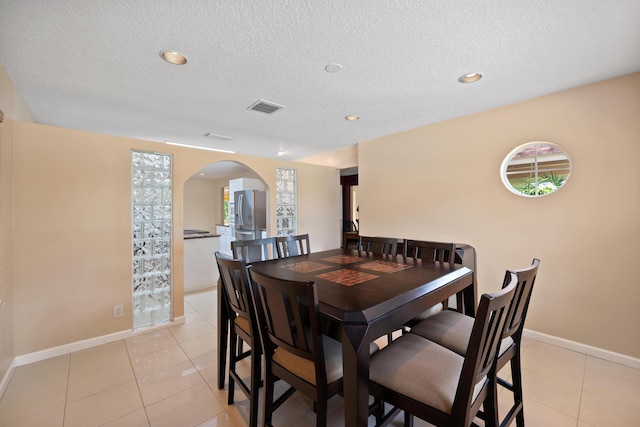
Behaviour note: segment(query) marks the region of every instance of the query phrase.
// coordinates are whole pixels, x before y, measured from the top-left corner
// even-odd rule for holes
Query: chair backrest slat
[[[279,258],[285,258],[293,256],[305,255],[310,253],[309,234],[302,234],[304,235],[284,236],[276,237],[277,249]]]
[[[322,344],[320,339],[319,316],[319,305],[315,282],[305,282],[289,281],[261,274],[249,268],[252,289],[255,297],[258,321],[262,332],[265,351],[275,351],[275,347],[281,347],[287,351],[312,361],[323,357]]]
[[[241,259],[246,263],[258,262],[259,261],[278,259],[278,254],[275,237],[269,237],[267,238],[248,240],[236,240],[231,243],[231,247],[234,258]]]
[[[404,254],[406,258],[420,259],[426,263],[448,263],[452,268],[454,265],[456,244],[452,243],[425,241],[413,240],[407,239],[404,243],[405,252]]]
[[[359,252],[366,252],[370,254],[381,254],[385,255],[396,256],[397,254],[398,238],[360,236],[359,240],[358,249]]]
[[[452,411],[454,417],[468,417],[478,411],[476,410],[468,411],[474,406],[481,404],[488,391],[490,376],[496,373],[489,372],[496,367],[495,363],[502,335],[507,317],[508,308],[514,296],[517,280],[515,273],[510,273],[508,284],[500,290],[491,294],[483,294],[481,297],[466,353]],[[459,425],[469,425],[466,420],[458,420]]]
[[[505,279],[503,286],[508,286],[509,276],[510,272],[516,274],[518,282],[513,300],[509,308],[503,338],[517,334],[521,336],[532,292],[540,262],[539,259],[534,258],[531,265],[526,268],[518,270],[509,270],[506,272]]]
[[[253,310],[253,299],[249,285],[249,279],[246,270],[246,265],[242,260],[229,258],[216,251],[215,256],[223,288],[223,294],[218,297],[225,298],[233,313],[249,320],[251,324],[252,328],[256,327],[256,322]]]

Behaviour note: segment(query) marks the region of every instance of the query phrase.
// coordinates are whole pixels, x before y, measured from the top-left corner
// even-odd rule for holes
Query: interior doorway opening
[[[358,235],[360,227],[359,220],[359,206],[357,197],[358,181],[358,173],[357,168],[349,168],[341,171],[342,201],[342,227],[343,239],[342,246],[346,247],[358,240]]]

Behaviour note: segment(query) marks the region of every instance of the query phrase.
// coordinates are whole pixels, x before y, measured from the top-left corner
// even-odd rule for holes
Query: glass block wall
[[[171,289],[172,285],[171,264],[172,208],[172,158],[170,154],[136,151],[132,151],[132,240],[133,262],[133,329],[150,326],[171,320]]]
[[[297,235],[297,176],[296,169],[281,168],[277,168],[276,185],[276,200],[277,236]]]

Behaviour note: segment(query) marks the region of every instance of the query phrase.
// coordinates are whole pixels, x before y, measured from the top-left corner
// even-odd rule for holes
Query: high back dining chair
[[[431,263],[447,265],[452,268],[454,267],[455,253],[456,243],[425,241],[413,240],[407,239],[404,243],[404,256],[407,258],[420,259],[424,263]],[[408,328],[432,315],[448,308],[448,299],[430,308],[405,324]],[[461,300],[461,296],[456,297],[460,297],[457,306],[459,312],[462,305]]]
[[[253,303],[253,295],[251,291],[245,263],[239,259],[231,259],[216,251],[215,256],[223,286],[219,298],[225,298],[230,313],[229,344],[229,370],[228,405],[234,404],[234,389],[236,383],[250,401],[250,415],[249,426],[257,427],[259,389],[261,381],[261,359],[262,355],[259,331]],[[250,384],[245,383],[236,369],[236,363],[250,356],[250,369],[251,373]],[[251,348],[244,352],[244,342]]]
[[[415,334],[405,334],[395,340],[371,357],[369,391],[376,398],[388,403],[405,412],[405,425],[412,425],[412,416],[416,416],[436,426],[469,427],[482,406],[486,427],[494,427],[497,423],[497,398],[495,378],[496,358],[501,335],[507,318],[507,311],[515,290],[517,279],[515,274],[511,274],[509,285],[494,293],[482,295],[464,357],[434,342]],[[396,414],[393,409],[387,415]]]
[[[278,257],[278,251],[275,237],[268,237],[266,238],[247,240],[236,240],[231,243],[231,247],[234,258],[238,259],[242,259],[245,263],[249,263],[268,260],[277,259]]]
[[[310,253],[309,234],[302,234],[304,235],[286,236],[276,237],[278,257],[281,258],[287,258],[293,256],[305,255]]]
[[[315,282],[288,281],[261,274],[249,268],[251,283],[264,351],[265,365],[265,386],[264,425],[271,426],[273,411],[296,390],[301,392],[313,400],[315,404],[317,426],[326,426],[327,418],[327,404],[330,397],[343,391],[342,350],[341,343],[321,333],[318,297]],[[274,384],[279,378],[293,386],[274,403]]]
[[[372,254],[380,254],[393,256],[397,256],[398,238],[360,236],[357,250],[360,252],[366,252]]]
[[[424,241],[407,239],[404,243],[404,254],[406,258],[420,259],[424,262],[432,263],[436,262],[443,263],[448,263],[452,268],[454,265],[456,244],[452,243],[428,241]]]
[[[540,261],[534,258],[532,263],[529,267],[518,270],[508,270],[505,275],[504,286],[508,285],[511,275],[515,274],[517,278],[517,284],[513,300],[509,308],[508,315],[499,350],[497,364],[497,373],[510,361],[512,378],[511,383],[501,378],[497,378],[497,383],[511,391],[514,397],[514,403],[500,423],[502,427],[510,425],[515,417],[517,427],[524,427],[523,395],[521,373],[521,339],[528,308]],[[473,321],[471,317],[452,311],[443,311],[417,324],[411,329],[412,333],[417,334],[441,345],[461,355],[466,355],[468,338],[472,331]]]

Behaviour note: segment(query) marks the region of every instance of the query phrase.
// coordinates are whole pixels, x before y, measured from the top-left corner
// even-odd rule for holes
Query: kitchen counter
[[[184,230],[184,239],[209,238],[207,237],[220,237],[220,234],[215,234],[205,230]]]
[[[219,278],[219,274],[215,258],[215,252],[219,250],[219,239],[220,235],[209,232],[205,230],[184,230],[184,291],[188,292],[215,287]]]

